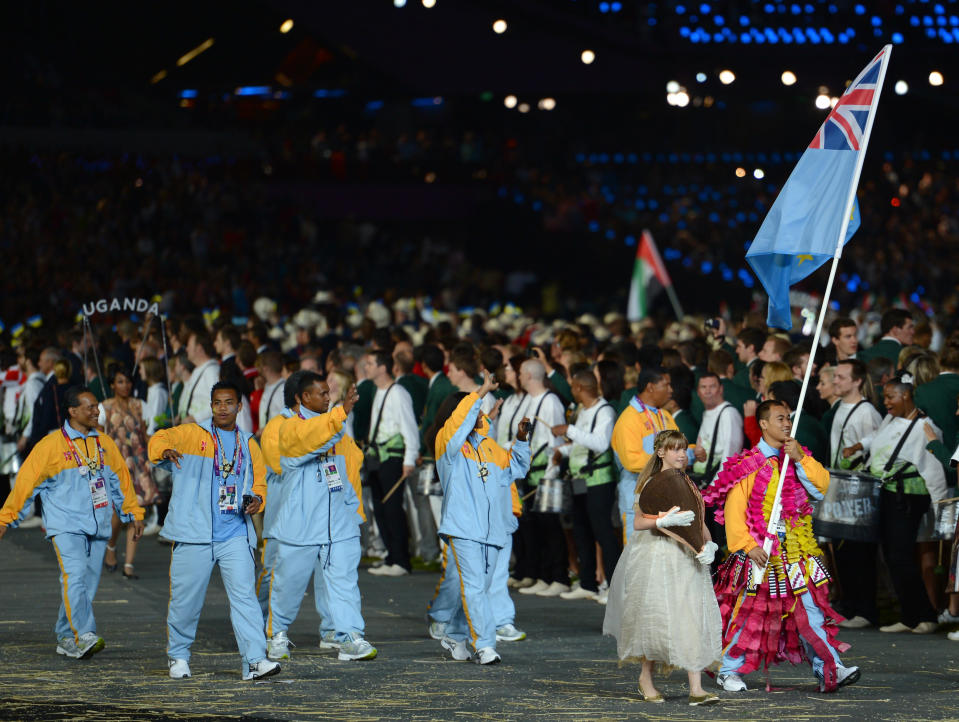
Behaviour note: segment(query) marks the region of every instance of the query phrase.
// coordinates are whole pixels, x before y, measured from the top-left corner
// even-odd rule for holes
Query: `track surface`
[[[753,689],[741,695],[723,694],[722,704],[705,710],[686,706],[685,674],[675,673],[660,684],[668,703],[651,707],[636,700],[636,666],[618,666],[613,641],[600,635],[604,608],[592,603],[516,595],[518,625],[530,634],[525,642],[499,645],[504,663],[489,668],[453,661],[425,633],[424,612],[438,575],[420,572],[398,580],[360,573],[368,638],[378,647],[380,657],[370,662],[342,663],[317,647],[317,617],[309,595],[289,634],[296,646],[281,675],[259,683],[243,683],[225,595],[217,573],[213,575],[193,652],[193,679],[176,683],[167,677],[165,652],[169,549],[149,537],[141,543],[137,558],[138,582],[104,572],[95,607],[100,634],[107,640],[106,649],[87,662],[57,657],[52,629],[59,601],[57,566],[52,549],[39,530],[12,531],[0,543],[0,719],[101,719],[108,720],[183,719],[384,720],[388,719],[601,720],[654,719],[768,720],[781,719],[880,720],[959,719],[959,643],[949,642],[943,633],[931,636],[885,635],[873,630],[844,632],[842,638],[854,645],[843,660],[863,667],[862,681],[833,695],[819,695],[808,668],[783,666],[772,671],[772,693],[758,674],[747,680]]]

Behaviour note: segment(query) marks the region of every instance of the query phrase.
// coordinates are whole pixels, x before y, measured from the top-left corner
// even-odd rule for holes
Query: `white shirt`
[[[509,449],[518,431],[518,427],[523,417],[522,408],[527,395],[521,391],[507,397],[501,406],[496,427],[496,442],[505,449]]]
[[[32,419],[35,402],[39,396],[45,384],[48,377],[41,372],[35,371],[28,378],[18,399],[18,415],[22,419],[27,419],[26,425],[21,435],[29,438],[32,430]]]
[[[834,415],[830,432],[830,446],[832,457],[831,467],[839,469],[839,463],[843,458],[843,449],[862,442],[863,438],[872,436],[878,428],[882,422],[882,417],[872,404],[866,401],[855,412],[850,419],[850,414],[855,407],[857,403],[840,402]]]
[[[185,385],[180,397],[178,413],[183,418],[191,416],[198,422],[212,418],[211,397],[212,387],[219,381],[219,364],[215,359],[211,359],[194,369]]]
[[[149,387],[147,391],[147,398],[143,410],[144,416],[147,426],[147,435],[153,435],[157,429],[156,417],[167,413],[168,392],[164,387],[162,383],[158,382]]]
[[[259,428],[261,429],[265,427],[268,421],[281,412],[284,407],[284,395],[283,390],[284,380],[282,377],[278,380],[265,386],[261,398],[259,409]]]
[[[920,419],[914,426],[889,472],[885,472],[884,468],[903,435],[913,421],[909,419],[887,415],[873,436],[864,438],[860,442],[870,452],[869,473],[878,478],[890,476],[907,463],[912,463],[923,480],[933,502],[946,498],[946,484],[944,471],[939,461],[926,447],[928,441],[922,427],[926,422],[933,429],[938,439],[942,440],[942,433],[929,418]]]
[[[744,421],[739,412],[728,402],[724,402],[715,407],[704,411],[697,440],[697,444],[705,449],[707,454],[707,461],[693,463],[693,471],[700,474],[705,473],[708,466],[715,466],[716,470],[711,480],[716,478],[725,459],[742,451],[744,440]],[[713,444],[714,430],[716,435],[714,453],[710,459],[709,454]]]
[[[377,387],[373,401],[370,422],[369,433],[372,434],[377,425],[377,420],[382,416],[375,439],[369,439],[377,443],[383,443],[397,434],[402,435],[404,442],[404,466],[415,466],[420,447],[419,433],[413,409],[411,396],[407,390],[395,382],[390,388],[382,389]]]
[[[528,417],[533,426],[533,433],[529,440],[531,451],[531,462],[543,448],[546,452],[547,468],[545,474],[546,478],[554,478],[558,471],[558,467],[554,465],[550,449],[559,447],[563,445],[562,437],[554,436],[551,431],[552,426],[566,424],[565,412],[562,400],[555,392],[545,391],[535,397],[527,395],[520,410],[519,418]],[[540,417],[543,421],[536,420],[536,416]]]
[[[613,430],[617,417],[615,409],[603,399],[599,398],[593,405],[588,408],[581,409],[574,423],[568,427],[566,435],[571,443],[560,446],[560,453],[581,465],[586,463],[590,451],[598,456],[609,449]]]
[[[242,431],[249,433],[253,433],[252,414],[250,410],[250,406],[249,399],[244,395],[242,398],[242,405],[238,413],[236,421],[238,428]]]

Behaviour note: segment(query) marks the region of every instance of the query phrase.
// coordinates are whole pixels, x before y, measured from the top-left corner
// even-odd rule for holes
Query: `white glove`
[[[715,555],[718,549],[718,545],[712,541],[708,541],[700,552],[696,555],[696,559],[701,565],[706,566],[711,565],[715,557]]]
[[[657,518],[655,523],[658,528],[675,527],[681,527],[690,526],[695,519],[695,515],[693,511],[679,511],[678,507],[673,507],[664,516]]]

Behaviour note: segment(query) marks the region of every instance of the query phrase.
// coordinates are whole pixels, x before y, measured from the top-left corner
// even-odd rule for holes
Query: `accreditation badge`
[[[341,477],[338,469],[333,461],[321,462],[321,468],[322,474],[328,486],[328,490],[330,493],[342,491],[343,486]]]
[[[221,514],[234,514],[238,513],[236,485],[226,485],[224,484],[219,486],[218,507]]]
[[[91,477],[89,481],[92,500],[94,509],[106,508],[109,504],[109,500],[107,494],[106,483],[103,478],[95,477]]]

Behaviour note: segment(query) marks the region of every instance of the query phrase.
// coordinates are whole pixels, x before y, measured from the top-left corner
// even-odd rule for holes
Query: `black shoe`
[[[132,573],[134,566],[131,564],[125,564],[123,569],[122,574],[124,578],[129,579],[135,580],[139,579],[138,575]],[[127,568],[131,569],[131,573],[127,574]]]

